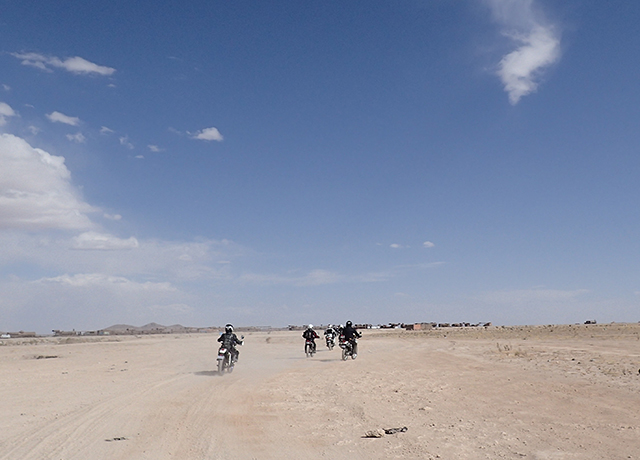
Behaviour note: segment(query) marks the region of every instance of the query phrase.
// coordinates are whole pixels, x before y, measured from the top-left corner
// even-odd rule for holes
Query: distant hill
[[[116,324],[104,329],[106,331],[121,331],[137,329],[135,326],[124,324]]]

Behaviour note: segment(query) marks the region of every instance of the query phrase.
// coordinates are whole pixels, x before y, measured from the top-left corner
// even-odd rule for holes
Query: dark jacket
[[[230,333],[225,332],[219,337],[217,341],[222,343],[222,345],[229,349],[235,349],[235,345],[237,344],[242,345],[243,341],[239,340],[235,333],[232,332]]]
[[[307,328],[304,332],[303,331],[302,337],[308,340],[314,340],[318,338],[319,338],[319,336],[316,332],[315,330]]]
[[[345,340],[353,340],[361,337],[361,334],[352,326],[347,326],[342,330],[342,334]]]

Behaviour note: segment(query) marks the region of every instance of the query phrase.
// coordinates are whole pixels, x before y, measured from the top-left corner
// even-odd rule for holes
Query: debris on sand
[[[405,432],[409,429],[405,426],[406,427],[392,428],[385,429],[379,428],[379,429],[367,431],[364,436],[366,438],[380,438],[387,434],[393,434]]]
[[[384,436],[385,434],[385,430],[383,429],[378,429],[374,430],[371,430],[366,432],[364,436],[366,438],[380,438]]]
[[[384,429],[385,434],[394,434],[402,432],[406,432],[408,429],[408,427],[404,426],[406,427],[394,428]]]

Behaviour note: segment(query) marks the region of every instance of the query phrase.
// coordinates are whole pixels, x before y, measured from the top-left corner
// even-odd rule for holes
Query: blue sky
[[[324,2],[116,1],[21,2],[2,0],[0,12],[0,330],[96,329],[119,323],[273,325],[337,322],[491,321],[497,324],[535,324],[639,320],[640,304],[640,155],[640,5],[629,1],[429,0]]]

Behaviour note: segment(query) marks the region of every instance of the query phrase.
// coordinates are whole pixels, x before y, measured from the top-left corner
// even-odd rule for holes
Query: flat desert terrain
[[[19,460],[147,459],[151,460],[256,459],[530,459],[549,460],[640,459],[640,324],[616,324],[599,325],[501,327],[407,331],[363,330],[358,359],[342,362],[339,347],[329,352],[321,340],[314,358],[304,358],[302,332],[248,332],[234,373],[216,376],[216,334],[15,339],[0,340],[0,459]],[[375,438],[364,437],[368,431],[406,427],[406,431]]]

